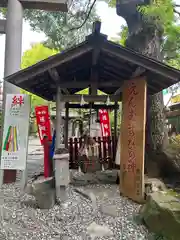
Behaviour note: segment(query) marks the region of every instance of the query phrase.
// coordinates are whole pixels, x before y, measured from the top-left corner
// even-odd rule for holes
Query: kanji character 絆
[[[24,98],[25,97],[21,96],[18,98],[19,104],[20,106],[24,104]]]
[[[16,106],[18,104],[18,100],[17,96],[14,96],[12,99],[12,106]]]
[[[20,106],[24,104],[24,100],[23,96],[18,96],[20,97],[14,96],[12,99],[12,107],[19,105]]]

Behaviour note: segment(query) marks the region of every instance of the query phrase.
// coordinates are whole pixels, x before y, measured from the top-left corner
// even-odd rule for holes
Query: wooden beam
[[[115,102],[114,109],[114,134],[115,140],[117,137],[117,116],[118,104],[119,103]],[[115,152],[116,152],[116,151],[115,150]]]
[[[168,111],[165,113],[166,117],[173,117],[180,116],[180,110],[174,110],[172,111]]]
[[[90,88],[89,88],[91,96],[92,95],[97,95],[98,85],[98,63],[100,51],[100,49],[97,45],[93,51],[92,56],[92,66],[91,70],[90,83],[91,81],[90,86]],[[93,29],[96,30],[96,29],[97,28]]]
[[[128,67],[129,66],[124,67],[124,66],[121,68],[122,65],[120,65],[125,63],[121,63],[125,61],[120,61],[112,60],[114,59],[109,57],[104,59],[103,60],[102,65],[109,66],[109,67],[118,69],[119,71],[123,71],[122,70],[127,72],[131,72],[132,70],[130,66]]]
[[[147,72],[146,71],[144,68],[138,67],[136,69],[131,76],[131,79],[135,79],[140,75],[143,73]],[[118,88],[114,94],[117,95],[121,93],[123,89],[122,90],[122,86],[119,88]]]
[[[69,118],[69,103],[66,103],[65,106],[65,126],[64,139],[65,147],[68,148],[68,134],[69,128],[68,130]]]
[[[141,75],[146,72],[146,69],[145,69],[141,67],[137,67],[133,74],[132,75],[133,78],[139,77]]]
[[[29,80],[36,76],[41,74],[44,73],[50,69],[67,62],[73,60],[74,60],[83,55],[87,53],[92,51],[92,47],[84,43],[83,43],[78,47],[63,53],[56,54],[55,56],[51,56],[51,57],[44,61],[42,61],[36,64],[31,66],[5,78],[5,80],[20,87],[21,83]]]
[[[126,79],[129,74],[123,74],[123,70],[121,71],[120,69],[118,74],[117,72],[116,72],[111,68],[104,66],[106,67],[101,67],[101,71],[100,72],[101,76],[105,76],[105,77],[107,76],[115,80],[119,80],[119,81],[123,78],[124,79]],[[120,76],[121,74],[121,79],[120,78],[119,74]]]
[[[0,19],[0,34],[5,34],[5,32],[6,20],[2,19]]]
[[[60,86],[62,90],[65,94],[70,94],[66,87],[61,87],[59,83],[62,79],[61,78],[59,75],[58,70],[57,72],[56,68],[52,68],[48,70],[48,72],[52,80],[54,81],[55,85]]]
[[[52,69],[48,69],[48,72],[53,81],[54,81],[57,85],[60,80],[60,77],[58,71],[57,72],[56,68],[50,68]]]
[[[90,80],[87,81],[85,80],[81,82],[77,81],[64,81],[59,83],[59,86],[62,88],[66,88],[71,89],[75,88],[80,89],[88,88],[90,84]]]
[[[119,80],[119,75],[117,75],[114,71],[113,73],[113,69],[108,67],[102,67],[100,72],[102,76],[107,76],[113,79],[118,80]],[[126,75],[121,74],[123,78],[127,78],[124,76],[128,76]]]
[[[117,49],[117,45],[113,44],[109,44],[108,42],[104,42],[102,46],[102,51],[108,54],[112,54],[118,58],[129,62],[137,65],[141,67],[149,70],[166,78],[170,78],[168,79],[172,80],[172,84],[177,82],[179,78],[179,71],[170,67],[169,67],[164,64],[149,58],[145,56],[140,56],[142,55],[133,52],[129,49],[122,47],[119,45]]]
[[[91,81],[89,80],[85,80],[80,82],[78,81],[64,81],[59,83],[59,86],[62,88],[66,88],[71,89],[76,88],[83,89],[89,87],[91,85]],[[101,82],[103,81],[99,82],[98,80],[97,84],[97,88],[110,87],[119,87],[123,84],[122,83],[121,81],[114,80],[110,79],[107,83],[107,81]],[[92,94],[95,95],[97,94]]]
[[[62,88],[62,91],[67,95],[71,94],[70,93],[67,89],[68,88]]]
[[[85,102],[106,102],[107,100],[108,95],[83,95]],[[64,102],[80,102],[81,100],[82,95],[78,94],[73,94],[75,95],[62,95],[61,100]],[[121,96],[115,95],[109,95],[110,101],[113,102],[117,102],[121,100],[120,97]]]
[[[110,104],[112,105],[100,104],[92,104],[92,109],[96,110],[97,108],[97,110],[100,109],[108,109],[112,110],[116,108],[118,109],[118,105]],[[71,108],[72,109],[89,109],[91,106],[91,104],[80,105],[79,103],[68,103],[69,109]],[[55,107],[51,109],[54,111],[57,109]]]

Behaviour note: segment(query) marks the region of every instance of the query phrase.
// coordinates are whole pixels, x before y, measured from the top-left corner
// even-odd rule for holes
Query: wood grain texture
[[[121,148],[120,155],[120,191],[123,195],[128,197],[135,201],[140,202],[144,199],[144,165],[145,143],[145,133],[146,111],[146,104],[147,86],[145,78],[137,78],[130,81],[125,81],[123,88],[122,113],[121,131],[120,150]],[[135,167],[130,167],[130,161],[132,166],[133,162]]]

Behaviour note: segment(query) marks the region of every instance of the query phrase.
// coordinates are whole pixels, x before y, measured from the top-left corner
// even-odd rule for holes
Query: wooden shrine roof
[[[58,85],[63,89],[64,93],[73,94],[85,88],[89,87],[94,53],[95,51],[98,55],[96,64],[96,68],[98,75],[98,89],[108,94],[114,94],[122,85],[125,80],[128,80],[135,76],[147,76],[148,90],[148,94],[152,95],[180,81],[180,71],[155,60],[142,55],[113,42],[107,40],[107,36],[96,32],[88,36],[84,42],[72,48],[57,54],[28,68],[22,70],[5,78],[5,80],[17,86],[41,97],[47,100],[54,100],[56,94],[57,86]]]

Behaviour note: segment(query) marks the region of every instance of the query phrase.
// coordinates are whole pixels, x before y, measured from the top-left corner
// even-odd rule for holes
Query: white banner
[[[4,121],[3,136],[3,140],[1,154],[1,169],[25,170],[26,166],[27,151],[28,141],[29,123],[30,109],[30,96],[22,94],[7,94],[6,99],[5,114]]]

